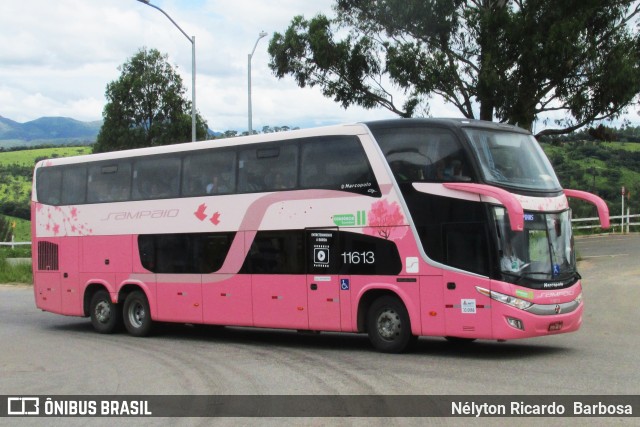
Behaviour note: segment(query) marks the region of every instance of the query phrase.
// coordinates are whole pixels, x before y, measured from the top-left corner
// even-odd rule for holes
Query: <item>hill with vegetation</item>
[[[627,127],[618,129],[601,126],[574,133],[541,140],[541,144],[550,160],[563,187],[587,191],[597,194],[607,202],[611,216],[620,215],[622,206],[621,189],[625,186],[625,211],[628,206],[633,215],[640,212],[640,127]],[[572,200],[573,217],[591,217],[596,216],[595,208],[586,203]]]
[[[16,147],[30,147],[32,148],[43,145],[84,145],[94,143],[102,125],[102,121],[84,122],[69,118],[63,117],[42,117],[32,121],[20,123],[4,117],[0,116],[0,147],[5,149]]]
[[[640,209],[640,143],[610,143],[589,141],[564,143],[560,145],[548,144],[542,144],[545,151],[550,160],[563,187],[587,191],[597,194],[607,202],[611,215],[620,215],[622,206],[621,193],[621,188],[625,186],[625,211],[627,206],[635,215]],[[574,217],[591,217],[596,216],[595,208],[583,202],[571,201]]]

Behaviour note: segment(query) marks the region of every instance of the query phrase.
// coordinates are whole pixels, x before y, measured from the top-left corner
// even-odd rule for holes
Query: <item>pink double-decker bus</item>
[[[531,134],[512,126],[462,119],[401,119],[182,144],[42,161],[35,168],[32,205],[34,291],[37,308],[54,313],[87,317],[99,333],[112,333],[123,323],[130,335],[147,336],[155,322],[163,322],[367,333],[374,347],[383,352],[403,352],[420,336],[439,336],[461,341],[477,339],[508,340],[576,331],[581,325],[583,312],[582,289],[576,264],[567,197],[583,198],[597,206],[603,228],[609,225],[608,209],[602,199],[585,192],[562,189],[543,151]]]

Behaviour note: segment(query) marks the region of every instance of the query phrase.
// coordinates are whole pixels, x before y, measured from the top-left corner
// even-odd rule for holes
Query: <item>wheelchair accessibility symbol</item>
[[[345,291],[350,289],[349,279],[341,279],[340,282],[341,290]]]

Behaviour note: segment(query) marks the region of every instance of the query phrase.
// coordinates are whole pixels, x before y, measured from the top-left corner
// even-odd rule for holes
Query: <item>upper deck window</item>
[[[380,195],[379,188],[365,153],[358,138],[351,136],[331,136],[309,139],[301,145],[301,160],[300,187],[304,189],[320,189],[343,190],[376,197]]]
[[[59,205],[61,202],[61,187],[62,173],[60,168],[50,167],[45,167],[37,170],[37,181],[36,188],[39,201],[45,204],[54,205]]]
[[[132,196],[133,200],[144,199],[170,198],[178,196],[179,192],[181,160],[176,157],[150,157],[139,159],[134,163],[133,180],[133,191]]]
[[[235,192],[236,186],[236,151],[231,149],[221,150],[214,150],[198,151],[188,154],[184,159],[182,186],[182,194],[187,197],[208,195],[209,194],[227,194]]]
[[[382,149],[394,175],[398,183],[424,182],[471,181],[472,174],[469,162],[457,137],[451,132],[445,129],[425,127],[408,127],[406,128],[394,128],[375,130],[374,134]]]
[[[115,160],[112,162],[103,162],[90,165],[88,169],[87,200],[90,203],[115,202],[129,200],[130,196],[131,170],[131,165],[129,161],[125,160]]]
[[[292,189],[296,187],[296,180],[298,156],[298,146],[293,143],[282,143],[275,145],[258,145],[245,147],[239,151],[238,166],[238,192],[256,192]]]
[[[468,128],[464,129],[478,158],[484,179],[491,183],[530,190],[561,190],[560,185],[549,161],[534,137],[528,134]]]
[[[87,172],[86,167],[80,166],[78,167],[72,167],[63,169],[61,188],[62,194],[61,193],[62,199],[61,201],[63,205],[71,205],[84,203],[86,198],[87,184]]]
[[[276,141],[268,143],[215,148],[155,155],[146,155],[117,159],[39,167],[36,173],[36,201],[50,205],[65,205],[103,203],[191,197],[225,194],[271,192],[306,189],[323,189],[349,192],[372,197],[380,197],[380,190],[365,152],[358,137],[338,135]]]

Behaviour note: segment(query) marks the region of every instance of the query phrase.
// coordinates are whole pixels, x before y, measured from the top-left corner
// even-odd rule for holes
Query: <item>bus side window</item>
[[[251,246],[240,273],[245,274],[305,274],[304,252],[304,235],[302,230],[281,230],[279,231],[266,231],[258,232]]]
[[[447,265],[467,271],[487,276],[489,275],[489,261],[488,256],[491,252],[489,251],[487,235],[484,223],[470,223],[459,223],[443,224],[445,261]]]
[[[399,132],[397,128],[377,130],[375,136],[384,154],[396,179],[399,183],[420,182],[472,181],[472,177],[469,163],[459,140],[451,131],[438,128],[406,128]]]
[[[183,162],[182,185],[182,195],[188,197],[201,196],[211,194],[227,194],[235,192],[236,186],[236,154],[235,150],[224,150],[214,149],[212,150],[199,151],[185,157]]]
[[[60,168],[48,168],[46,167],[38,169],[37,178],[37,198],[40,203],[51,205],[59,205],[61,202],[61,187],[62,173]]]
[[[87,178],[87,171],[85,167],[78,167],[68,168],[63,171],[62,180],[62,204],[67,205],[81,204],[86,202]]]
[[[358,138],[345,136],[315,138],[303,141],[302,145],[300,187],[305,188],[313,188],[342,190],[347,189],[351,191],[363,194],[374,194],[379,195],[379,190],[367,158]]]
[[[196,270],[201,273],[208,274],[219,270],[222,266],[227,256],[232,243],[235,237],[235,232],[227,232],[225,233],[205,233],[198,235],[194,242],[194,247],[192,257],[200,265],[196,265]]]
[[[155,273],[186,274],[209,274],[220,269],[223,264],[235,236],[235,232],[224,232],[220,233],[195,233],[142,235],[138,236],[138,247],[141,264],[146,269]]]
[[[262,148],[249,148],[240,151],[238,166],[239,171],[238,182],[238,188],[239,192],[251,192],[270,191],[293,188],[295,185],[295,178],[297,170],[298,148],[296,144],[290,143],[278,145],[266,146]]]
[[[177,157],[159,157],[155,156],[143,159],[139,159],[135,163],[133,176],[134,178],[133,193],[132,195],[133,199],[153,199],[175,197],[179,195],[179,189],[181,160]]]
[[[88,176],[87,199],[88,203],[124,201],[130,199],[131,167],[130,161],[120,161],[119,162],[99,163],[90,166],[88,171],[89,177]]]
[[[339,166],[341,156],[344,162],[346,158],[342,157],[344,153],[344,147],[338,142],[327,140],[315,140],[306,142],[303,146],[302,153],[302,169],[301,184],[303,188],[334,188],[339,187],[339,182],[344,180],[340,175],[344,173],[344,169],[341,170]]]

